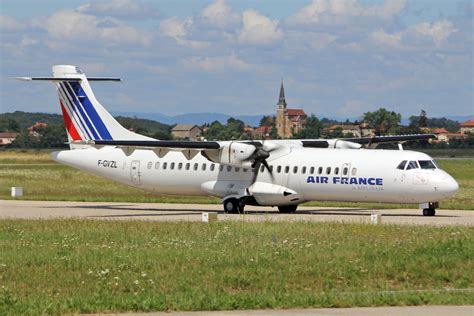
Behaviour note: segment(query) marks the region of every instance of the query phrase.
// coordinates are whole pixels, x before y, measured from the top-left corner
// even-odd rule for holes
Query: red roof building
[[[469,120],[460,124],[460,128],[459,132],[465,134],[474,134],[474,120]]]

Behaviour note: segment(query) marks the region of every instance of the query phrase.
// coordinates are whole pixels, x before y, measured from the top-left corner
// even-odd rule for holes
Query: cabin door
[[[140,176],[140,161],[138,160],[133,160],[131,164],[130,175],[131,173],[131,180],[133,184],[141,185]]]

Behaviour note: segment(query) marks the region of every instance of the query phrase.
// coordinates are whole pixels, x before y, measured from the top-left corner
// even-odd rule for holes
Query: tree
[[[422,128],[423,127],[427,127],[427,118],[426,111],[422,110],[421,111],[418,122],[418,127]]]
[[[363,117],[364,121],[368,123],[370,127],[375,129],[377,135],[382,135],[386,133],[391,133],[396,132],[396,128],[397,128],[401,120],[401,114],[397,113],[393,111],[388,111],[384,108],[380,108],[379,110],[372,112],[366,112]]]
[[[307,118],[307,121],[305,126],[300,132],[293,135],[293,138],[300,139],[311,139],[318,138],[322,135],[321,134],[322,125],[318,118],[316,117],[312,114],[311,116]]]
[[[5,117],[0,117],[0,132],[20,132],[20,127],[17,121],[11,118]]]

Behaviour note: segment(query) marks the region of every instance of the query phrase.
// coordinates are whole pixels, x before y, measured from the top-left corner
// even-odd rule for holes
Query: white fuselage
[[[273,181],[267,169],[260,172],[251,192],[260,205],[283,205],[296,204],[313,200],[400,203],[414,203],[437,202],[453,195],[458,189],[458,183],[442,169],[424,169],[418,168],[407,170],[396,169],[402,161],[433,161],[430,157],[423,153],[399,150],[341,149],[323,149],[290,147],[275,153],[267,161],[273,169]],[[160,194],[187,195],[212,195],[222,198],[240,194],[249,187],[252,177],[252,169],[218,164],[211,162],[200,154],[189,160],[180,151],[171,151],[162,157],[152,150],[137,149],[128,154],[123,150],[110,145],[99,149],[91,148],[53,152],[52,157],[58,162],[135,187]]]

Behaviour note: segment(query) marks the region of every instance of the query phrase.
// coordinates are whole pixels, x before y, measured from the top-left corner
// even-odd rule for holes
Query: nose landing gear
[[[426,208],[424,209],[423,210],[423,216],[435,216],[436,212],[437,211],[433,208]]]
[[[423,210],[423,216],[435,216],[436,212],[436,208],[440,207],[438,202],[429,202],[427,203],[420,204],[420,206]]]

